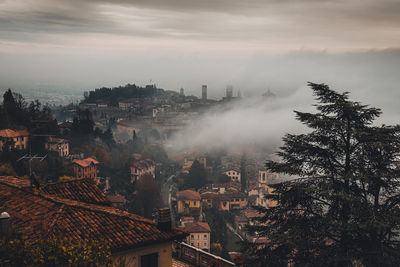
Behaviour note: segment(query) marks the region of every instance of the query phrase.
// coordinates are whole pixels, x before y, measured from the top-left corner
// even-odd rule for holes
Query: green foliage
[[[80,137],[85,136],[92,134],[93,134],[94,131],[93,126],[94,128],[94,123],[93,118],[91,113],[89,109],[84,110],[78,109],[74,117],[72,126],[71,131],[71,135],[74,136]]]
[[[218,183],[227,183],[231,181],[229,180],[231,180],[229,176],[228,177],[225,173],[221,173],[223,174],[218,175],[216,181]]]
[[[291,265],[304,266],[400,266],[400,247],[398,242],[400,226],[400,208],[398,204],[400,197],[399,141],[400,126],[373,126],[373,122],[381,113],[379,109],[369,107],[349,100],[347,93],[338,93],[330,89],[327,85],[309,83],[319,102],[316,106],[317,114],[296,112],[296,118],[311,129],[310,133],[297,135],[288,134],[283,138],[284,144],[278,154],[282,160],[278,162],[268,162],[267,167],[274,172],[292,175],[299,178],[281,184],[273,185],[276,194],[267,198],[278,201],[278,206],[270,209],[261,209],[265,216],[258,221],[267,225],[250,227],[250,231],[261,237],[266,237],[268,241],[265,245],[247,243],[244,248],[244,252],[249,255],[255,266],[287,266],[289,261]]]
[[[207,175],[205,170],[203,166],[196,160],[195,160],[192,165],[187,176],[184,177],[184,187],[186,188],[190,188],[199,189],[202,187],[207,184]]]
[[[211,231],[210,238],[212,243],[221,245],[216,245],[212,248],[214,253],[221,256],[229,258],[227,247],[229,240],[228,229],[226,223],[231,220],[229,218],[229,212],[225,212],[212,208],[204,211],[206,220],[210,227]]]
[[[162,89],[158,89],[154,86],[150,85],[145,87],[140,87],[133,84],[126,84],[128,85],[111,88],[104,88],[106,87],[95,89],[94,91],[90,91],[88,96],[84,99],[83,103],[106,103],[112,106],[118,106],[118,101],[131,98],[140,98],[151,97],[159,93],[161,93],[164,91]]]
[[[142,153],[149,156],[150,158],[155,160],[158,163],[166,163],[168,160],[168,156],[166,152],[162,146],[161,145],[157,145],[153,144],[155,145],[146,145],[144,148]]]
[[[77,243],[72,241],[56,237],[52,237],[40,241],[38,244],[30,246],[22,240],[17,239],[9,241],[5,240],[0,240],[0,266],[41,266],[39,267],[56,266],[113,266],[111,259],[111,253],[110,248],[104,241],[94,241]]]
[[[14,170],[12,165],[9,163],[5,163],[0,165],[0,175],[3,176],[16,176],[16,174],[15,170]]]
[[[13,92],[9,89],[3,94],[3,106],[0,110],[0,129],[4,128],[21,129],[26,129],[33,135],[54,134],[58,134],[57,121],[52,116],[50,107],[45,105],[43,106],[38,100],[30,102],[29,106],[21,95]],[[34,139],[40,140],[44,137],[34,137]]]
[[[137,181],[136,186],[136,197],[134,203],[133,210],[137,213],[147,218],[151,219],[152,217],[153,210],[159,207],[161,199],[160,192],[157,184],[154,179],[151,175],[144,175]]]

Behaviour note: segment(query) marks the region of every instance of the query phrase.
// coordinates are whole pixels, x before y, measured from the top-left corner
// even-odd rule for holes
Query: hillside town
[[[111,248],[111,262],[123,261],[126,266],[155,266],[215,266],[234,266],[241,258],[240,241],[260,242],[264,241],[246,231],[246,224],[253,223],[252,219],[260,215],[256,208],[268,208],[276,205],[264,198],[274,192],[268,185],[280,182],[279,176],[264,169],[264,159],[242,151],[183,150],[167,153],[170,136],[203,113],[217,106],[227,108],[230,103],[240,101],[240,93],[234,98],[232,86],[227,86],[226,97],[218,101],[207,99],[207,85],[201,87],[201,98],[185,96],[183,88],[179,93],[159,89],[154,85],[148,85],[141,92],[145,95],[110,103],[107,95],[98,99],[94,96],[104,89],[89,92],[78,106],[70,105],[52,110],[38,102],[17,107],[16,98],[23,102],[23,97],[10,90],[6,92],[1,106],[3,125],[8,127],[0,130],[0,148],[2,155],[0,170],[0,183],[2,187],[2,236],[11,237],[21,232],[27,244],[35,244],[41,236],[62,235],[76,241],[89,241],[93,238],[106,240]],[[132,85],[127,85],[123,90],[135,92]],[[30,112],[30,118],[24,118],[26,112]],[[73,232],[79,228],[79,235]]]
[[[285,162],[277,161],[263,149],[239,149],[235,147],[193,147],[181,149],[170,149],[172,137],[189,123],[194,121],[203,113],[213,110],[229,109],[243,101],[239,93],[234,98],[232,86],[227,87],[225,97],[218,101],[208,101],[206,85],[201,88],[201,99],[185,95],[182,88],[179,93],[164,90],[151,85],[142,88],[129,84],[124,87],[108,89],[101,88],[87,93],[79,105],[70,105],[53,110],[37,101],[27,104],[21,95],[10,90],[5,93],[0,108],[1,117],[0,144],[0,226],[2,242],[0,263],[19,262],[17,266],[39,266],[43,263],[53,265],[78,266],[88,264],[114,266],[172,266],[177,267],[206,266],[250,266],[261,259],[257,266],[268,266],[276,247],[289,230],[308,225],[307,220],[324,209],[313,211],[322,202],[325,206],[327,196],[319,197],[332,187],[326,187],[323,181],[316,185],[295,177],[303,172],[313,176],[323,171],[326,166],[315,160],[309,161],[310,156],[296,158],[294,155],[306,152],[325,160],[329,167],[332,159],[320,148],[313,153],[314,143],[308,147],[290,135],[284,138],[289,143],[279,155]],[[367,154],[372,145],[368,142],[361,157],[373,161],[377,151]],[[395,142],[398,131],[389,127],[386,142]],[[324,85],[310,84],[312,90],[329,90]],[[290,266],[296,256],[289,253],[290,257],[282,262]],[[388,165],[393,163],[397,154],[392,152]],[[325,143],[327,129],[318,138]],[[375,143],[377,134],[372,132],[370,137]],[[265,101],[275,96],[270,91]],[[305,233],[300,231],[294,234],[294,238]],[[280,229],[279,220],[287,224]],[[121,92],[130,97],[124,100]],[[281,246],[288,246],[285,238]],[[294,225],[291,220],[300,221]],[[316,133],[311,133],[311,141]]]

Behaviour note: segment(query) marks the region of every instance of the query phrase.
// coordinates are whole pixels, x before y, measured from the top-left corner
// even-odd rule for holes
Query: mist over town
[[[363,266],[400,266],[400,129],[399,122],[400,2],[395,0],[371,1],[215,0],[148,0],[79,0],[0,0],[0,266],[106,266],[175,267]]]

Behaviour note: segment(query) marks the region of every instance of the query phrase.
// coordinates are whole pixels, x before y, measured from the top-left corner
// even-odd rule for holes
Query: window
[[[149,254],[141,256],[140,261],[140,266],[143,267],[158,267],[158,253],[151,253],[153,254]]]
[[[207,236],[208,235],[204,234],[204,238],[202,239],[207,240]]]
[[[192,233],[191,237],[192,241],[194,239],[194,235]]]
[[[191,242],[191,246],[194,246],[194,244],[195,243]]]
[[[207,242],[203,242],[205,243],[203,244],[206,249],[207,246]]]

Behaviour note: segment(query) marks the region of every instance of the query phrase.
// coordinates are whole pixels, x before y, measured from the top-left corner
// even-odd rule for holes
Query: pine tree
[[[185,178],[184,182],[186,188],[198,189],[205,185],[207,182],[207,174],[202,164],[199,163],[199,161],[195,160],[192,165],[189,171],[189,173]]]
[[[267,167],[274,172],[291,175],[296,178],[273,186],[276,194],[267,197],[277,201],[279,206],[268,209],[260,209],[263,215],[258,226],[249,227],[250,231],[267,240],[264,246],[248,243],[244,247],[250,261],[254,260],[258,266],[285,266],[289,263],[298,266],[400,266],[399,230],[400,222],[399,136],[400,132],[399,126],[373,126],[373,121],[381,114],[380,110],[349,100],[348,93],[339,93],[332,90],[326,85],[309,83],[318,101],[316,113],[306,113],[295,111],[297,119],[312,129],[309,133],[296,135],[288,134],[283,138],[284,144],[278,154],[282,158],[280,162],[267,161]]]

